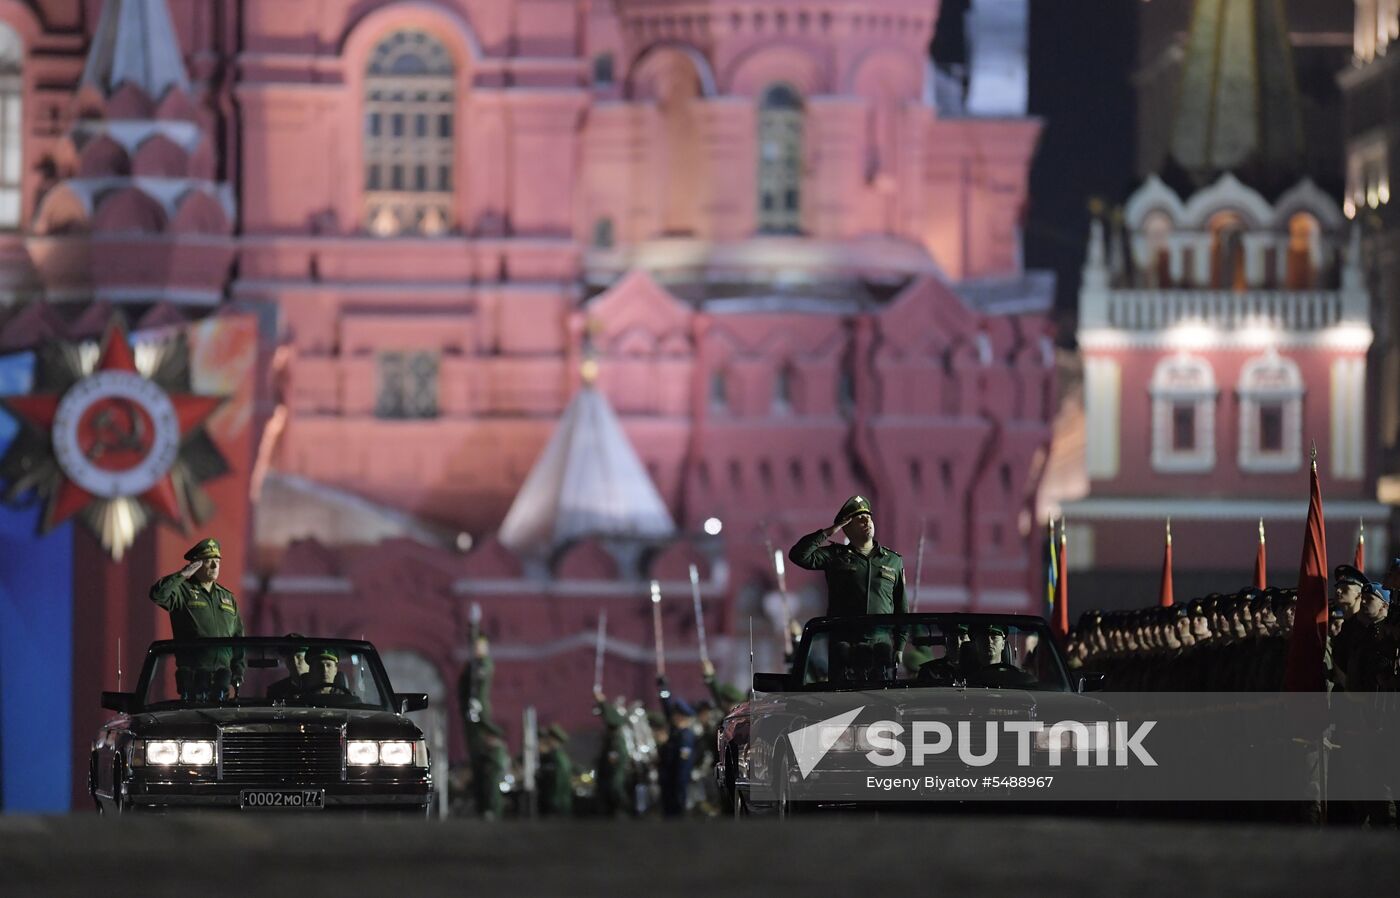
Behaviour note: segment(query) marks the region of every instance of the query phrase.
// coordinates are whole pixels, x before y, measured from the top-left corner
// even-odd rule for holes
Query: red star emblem
[[[132,497],[183,530],[188,518],[173,475],[174,462],[187,436],[201,427],[226,398],[169,392],[139,373],[122,324],[114,320],[105,333],[98,363],[92,373],[63,391],[4,398],[0,403],[24,424],[50,440],[60,475],[49,493],[44,519],[45,531],[65,521],[94,503]]]

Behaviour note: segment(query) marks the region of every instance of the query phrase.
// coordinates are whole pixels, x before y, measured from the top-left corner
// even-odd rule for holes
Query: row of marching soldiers
[[[657,677],[658,710],[648,710],[642,701],[611,700],[600,690],[595,691],[596,714],[602,723],[602,744],[592,764],[580,763],[569,753],[570,734],[558,723],[540,727],[536,734],[537,760],[511,756],[503,730],[493,716],[491,694],[494,666],[488,638],[476,632],[472,638],[472,654],[459,679],[459,698],[470,764],[452,778],[454,813],[473,813],[488,819],[528,814],[525,804],[533,795],[533,808],[540,816],[579,816],[640,817],[658,812],[667,817],[717,813],[719,806],[712,777],[717,728],[724,715],[747,696],[736,687],[717,681],[712,664],[702,663],[708,697],[693,704],[673,693],[665,676]]]
[[[1117,691],[1226,692],[1275,691],[1281,688],[1297,598],[1296,589],[1247,589],[1231,595],[1214,594],[1182,604],[1129,611],[1086,612],[1065,642],[1071,667],[1104,673],[1106,688]],[[1395,691],[1400,684],[1400,613],[1390,614],[1391,590],[1400,588],[1400,559],[1396,559],[1384,583],[1373,583],[1353,565],[1339,565],[1335,570],[1329,605],[1329,637],[1326,664],[1329,688],[1353,691]]]

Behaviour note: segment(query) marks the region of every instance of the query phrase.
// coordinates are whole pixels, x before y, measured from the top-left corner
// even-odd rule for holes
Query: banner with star
[[[211,517],[215,509],[202,484],[230,473],[229,463],[210,433],[210,424],[228,403],[230,391],[216,392],[196,389],[190,336],[183,327],[143,336],[133,348],[120,317],[114,317],[97,347],[54,341],[35,350],[29,394],[0,397],[0,407],[20,426],[0,461],[1,496],[9,505],[42,502],[41,531],[46,532],[71,518],[83,521],[114,560],[120,561],[140,532],[156,518],[183,532]],[[239,371],[235,383],[252,372]]]

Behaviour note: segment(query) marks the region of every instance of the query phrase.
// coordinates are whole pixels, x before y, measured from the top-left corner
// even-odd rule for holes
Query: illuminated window
[[[1151,459],[1153,469],[1165,473],[1188,473],[1209,471],[1215,466],[1215,438],[1214,425],[1217,391],[1212,369],[1206,359],[1185,355],[1178,355],[1160,361],[1154,373],[1149,391],[1152,403],[1152,436]]]
[[[455,154],[455,89],[453,61],[444,46],[425,32],[406,30],[388,35],[372,52],[366,79],[364,156],[366,224],[373,235],[388,237],[404,234],[439,235],[453,226],[453,170]]]
[[[378,359],[378,384],[375,416],[388,419],[418,419],[435,418],[438,414],[438,383],[439,361],[437,353],[427,351],[405,352],[380,352]]]
[[[758,231],[770,233],[797,233],[801,224],[801,189],[803,134],[803,110],[801,98],[791,87],[781,84],[770,87],[764,94],[760,105],[758,126],[759,162]]]
[[[1222,212],[1212,217],[1209,226],[1211,237],[1211,288],[1226,289],[1241,291],[1246,288],[1244,242],[1245,225],[1242,219],[1234,213]]]
[[[1166,213],[1159,211],[1150,212],[1144,219],[1142,229],[1145,246],[1145,258],[1142,266],[1148,286],[1160,288],[1171,286],[1173,279],[1171,275],[1171,262],[1170,237],[1172,230],[1172,221]]]
[[[1311,214],[1297,213],[1289,221],[1289,238],[1285,284],[1288,289],[1297,290],[1313,289],[1317,285],[1317,268],[1320,255],[1318,222]]]
[[[1304,390],[1301,374],[1296,363],[1272,351],[1250,360],[1242,368],[1238,390],[1240,407],[1239,464],[1242,470],[1253,472],[1286,472],[1299,470],[1302,463],[1302,409]]]
[[[22,120],[22,79],[23,47],[17,32],[0,22],[0,229],[15,229],[21,225],[21,184],[23,131]]]

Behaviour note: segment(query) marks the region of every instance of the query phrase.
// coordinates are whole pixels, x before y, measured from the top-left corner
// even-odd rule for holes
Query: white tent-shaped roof
[[[105,96],[110,96],[124,83],[132,83],[153,100],[160,100],[171,86],[189,91],[188,77],[165,0],[108,0],[103,6],[82,76],[82,84],[97,86]]]
[[[566,409],[552,437],[523,484],[501,526],[498,540],[513,551],[524,553],[550,551],[568,541],[586,536],[660,538],[674,534],[676,528],[662,499],[604,396],[589,384],[582,387]]]

